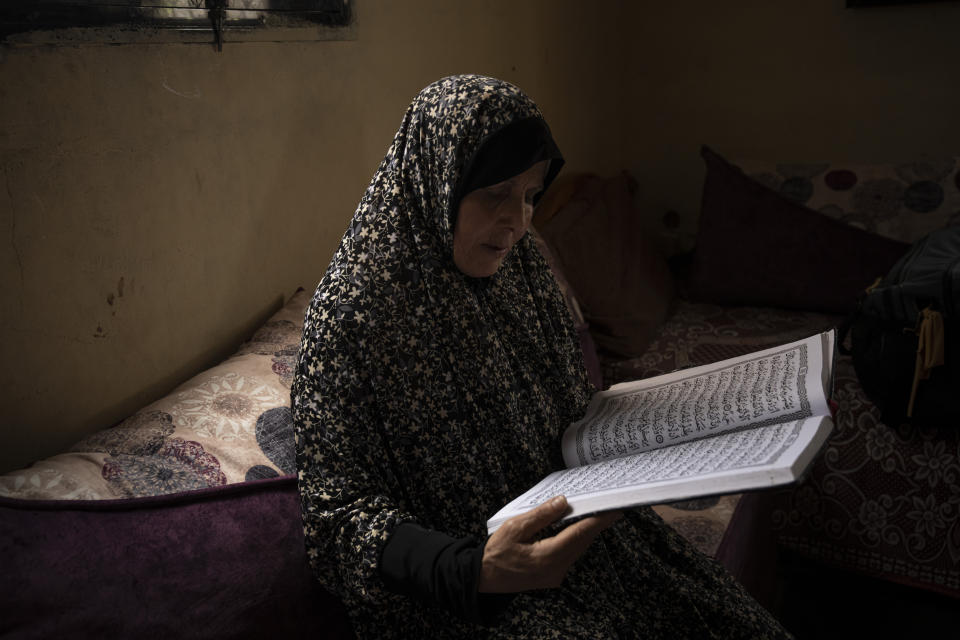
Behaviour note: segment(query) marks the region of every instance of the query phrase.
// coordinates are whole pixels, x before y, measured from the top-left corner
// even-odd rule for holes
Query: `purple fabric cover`
[[[353,637],[341,603],[321,589],[312,576],[306,560],[295,475],[150,498],[114,500],[43,501],[0,498],[0,638],[245,638],[249,637],[318,638]]]
[[[884,275],[908,249],[909,245],[852,227],[792,201],[751,178],[706,146],[701,152],[707,167],[697,241],[687,287],[690,298],[696,301],[723,304],[765,306],[847,314],[855,308],[858,295],[879,277]]]

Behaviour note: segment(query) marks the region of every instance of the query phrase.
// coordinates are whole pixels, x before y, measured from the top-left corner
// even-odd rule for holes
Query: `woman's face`
[[[502,182],[472,191],[464,196],[460,204],[454,231],[453,254],[454,262],[461,272],[472,277],[488,277],[495,273],[514,245],[526,232],[532,216],[534,199],[542,190],[548,162],[544,160],[535,164],[522,173]]]

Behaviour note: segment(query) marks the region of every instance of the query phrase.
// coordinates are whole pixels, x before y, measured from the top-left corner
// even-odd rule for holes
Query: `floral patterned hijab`
[[[495,276],[472,279],[458,271],[452,259],[455,212],[469,166],[484,155],[489,140],[513,123],[533,120],[547,130],[537,106],[515,86],[492,78],[469,75],[445,78],[425,88],[411,103],[388,151],[364,195],[308,309],[292,393],[300,487],[308,552],[322,582],[350,603],[385,597],[376,571],[382,546],[398,522],[413,521],[453,536],[485,536],[485,520],[546,473],[562,466],[558,441],[564,427],[582,414],[590,393],[577,337],[555,280],[529,233],[515,245]],[[559,163],[552,163],[546,181],[555,176]]]

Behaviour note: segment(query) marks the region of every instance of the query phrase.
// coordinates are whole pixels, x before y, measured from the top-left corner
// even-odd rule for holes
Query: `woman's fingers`
[[[530,511],[507,521],[490,538],[485,545],[478,588],[482,592],[512,592],[559,586],[570,568],[599,534],[622,516],[621,512],[609,512],[585,518],[565,528],[557,535],[532,542],[537,533],[563,516],[570,509],[566,499],[558,496]]]
[[[508,540],[519,542],[526,542],[531,540],[538,532],[559,519],[567,512],[569,506],[564,496],[556,496],[533,509],[509,520],[500,528],[508,529],[504,532]]]
[[[566,527],[555,536],[541,541],[541,551],[552,557],[556,558],[556,562],[571,565],[583,554],[598,535],[622,517],[622,511],[607,512],[585,518]]]

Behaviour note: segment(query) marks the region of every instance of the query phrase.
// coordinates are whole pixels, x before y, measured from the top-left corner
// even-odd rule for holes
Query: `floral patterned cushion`
[[[880,164],[836,163],[775,163],[746,160],[734,161],[747,175],[777,191],[786,198],[853,226],[896,240],[912,243],[933,230],[960,223],[960,156],[911,162]]]
[[[65,453],[36,462],[30,467],[0,475],[0,496],[39,499],[98,499],[131,498],[169,494],[295,473],[292,418],[289,408],[289,392],[305,309],[311,292],[298,291],[233,357],[185,382],[167,395],[117,425],[88,436]]]

